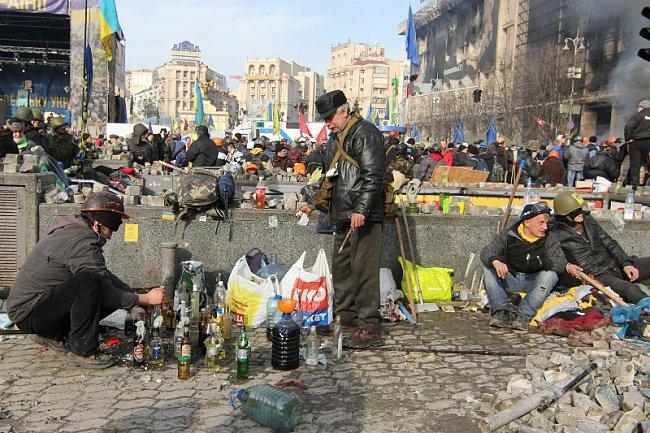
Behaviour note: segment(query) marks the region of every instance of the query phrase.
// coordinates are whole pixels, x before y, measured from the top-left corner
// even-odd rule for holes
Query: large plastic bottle
[[[236,397],[242,404],[241,409],[248,416],[263,426],[270,427],[274,432],[281,433],[287,433],[292,432],[300,421],[302,409],[302,403],[300,399],[296,394],[279,389],[269,385],[264,384],[253,386],[247,389],[237,391]]]
[[[627,195],[624,207],[624,219],[627,220],[633,220],[634,218],[635,206],[635,194],[633,190],[627,194]]]
[[[300,358],[300,327],[292,320],[291,313],[293,309],[293,303],[284,301],[278,303],[278,307],[283,313],[282,319],[276,323],[272,331],[272,351],[271,364],[274,369],[283,370],[290,370],[299,368]]]
[[[282,298],[279,293],[279,286],[276,275],[272,275],[271,278],[272,285],[274,289],[274,296],[267,300],[266,309],[266,322],[267,340],[272,342],[272,332],[275,325],[281,320],[282,316],[282,312],[279,311],[278,307],[278,303]]]

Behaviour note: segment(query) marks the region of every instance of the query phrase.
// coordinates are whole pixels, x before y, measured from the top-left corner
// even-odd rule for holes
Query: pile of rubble
[[[567,383],[592,363],[598,367],[574,388],[549,407],[537,409],[512,423],[501,431],[540,433],[544,432],[567,433],[603,433],[607,432],[622,433],[650,432],[650,355],[621,345],[613,349],[576,349],[572,355],[553,353],[550,357],[544,353],[529,355],[526,360],[526,368],[518,375],[512,377],[507,386],[507,390],[497,393],[490,414],[510,408],[516,403],[540,390]]]

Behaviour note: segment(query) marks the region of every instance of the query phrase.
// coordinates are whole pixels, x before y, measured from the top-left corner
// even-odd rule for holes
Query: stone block
[[[19,172],[22,173],[36,173],[40,172],[39,164],[35,164],[30,162],[24,162],[20,165]]]
[[[544,372],[544,376],[545,380],[549,383],[556,383],[565,380],[569,378],[569,376],[566,372],[553,370],[547,370],[545,371]]]
[[[507,392],[513,395],[530,394],[533,389],[532,383],[520,375],[514,375],[509,381],[507,385]]]
[[[126,187],[126,195],[129,196],[138,196],[142,195],[142,187],[138,185],[130,185]]]
[[[588,410],[586,415],[588,419],[595,420],[593,421],[603,422],[606,418],[607,415],[606,411],[599,406],[592,408]]]
[[[596,389],[594,397],[600,406],[608,413],[614,412],[620,409],[620,404],[615,390],[613,386],[609,385],[600,385]]]
[[[566,426],[572,427],[576,427],[578,421],[586,419],[585,411],[579,408],[571,407],[566,407],[559,410],[556,415],[556,422],[561,425]]]
[[[128,206],[140,205],[140,196],[134,195],[127,195],[125,196],[124,197],[124,204]]]
[[[636,373],[636,369],[634,363],[630,361],[625,361],[619,360],[610,368],[610,372],[613,378],[616,385],[624,386],[632,386]]]
[[[605,433],[609,432],[609,426],[593,420],[587,419],[585,420],[578,420],[576,424],[577,429],[582,433]]]
[[[20,156],[17,154],[6,154],[4,158],[4,163],[7,164],[16,164],[16,165],[20,163]]]
[[[37,166],[39,165],[39,156],[38,156],[34,154],[22,154],[22,158],[23,162],[24,165]]]
[[[147,206],[154,207],[163,207],[165,206],[164,201],[164,197],[160,196],[143,196],[142,199],[143,204]]]
[[[622,406],[624,411],[630,411],[637,407],[642,408],[645,402],[644,396],[637,390],[631,390],[623,393]]]
[[[550,360],[550,362],[555,365],[566,367],[573,364],[572,358],[568,355],[557,352],[555,352],[551,355]]]
[[[624,413],[618,421],[614,427],[613,432],[616,433],[636,433],[638,430],[638,426],[641,422],[646,420],[642,410],[637,407],[631,411]]]
[[[593,408],[598,408],[598,404],[592,400],[589,396],[575,391],[571,392],[572,404],[575,407],[580,408],[586,411]]]
[[[6,173],[17,173],[19,168],[18,164],[10,163],[4,163],[3,168],[3,172]]]

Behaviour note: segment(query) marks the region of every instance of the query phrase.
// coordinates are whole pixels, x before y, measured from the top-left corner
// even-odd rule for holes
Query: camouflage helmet
[[[33,108],[32,110],[33,120],[41,121],[41,123],[44,119],[42,110],[37,108]]]
[[[25,122],[30,122],[33,118],[32,110],[28,107],[19,107],[16,111],[14,118],[15,119]]]
[[[554,211],[555,215],[562,216],[566,216],[579,209],[583,208],[584,201],[577,193],[570,191],[565,191],[560,193],[555,197],[553,205],[554,205]]]
[[[65,119],[62,117],[58,116],[53,118],[50,121],[50,126],[52,130],[56,130],[58,128],[66,125]]]

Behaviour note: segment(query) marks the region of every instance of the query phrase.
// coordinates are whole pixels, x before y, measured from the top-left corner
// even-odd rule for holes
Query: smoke
[[[650,27],[650,21],[642,17],[641,11],[647,4],[646,0],[577,0],[576,9],[586,30],[586,34],[596,35],[611,33],[615,33],[614,42],[622,52],[618,54],[614,68],[610,72],[608,79],[607,92],[610,96],[610,101],[619,114],[627,118],[636,111],[639,101],[643,99],[650,99],[650,63],[636,56],[638,49],[646,47],[650,49],[650,41],[644,40],[639,34],[641,27]]]

